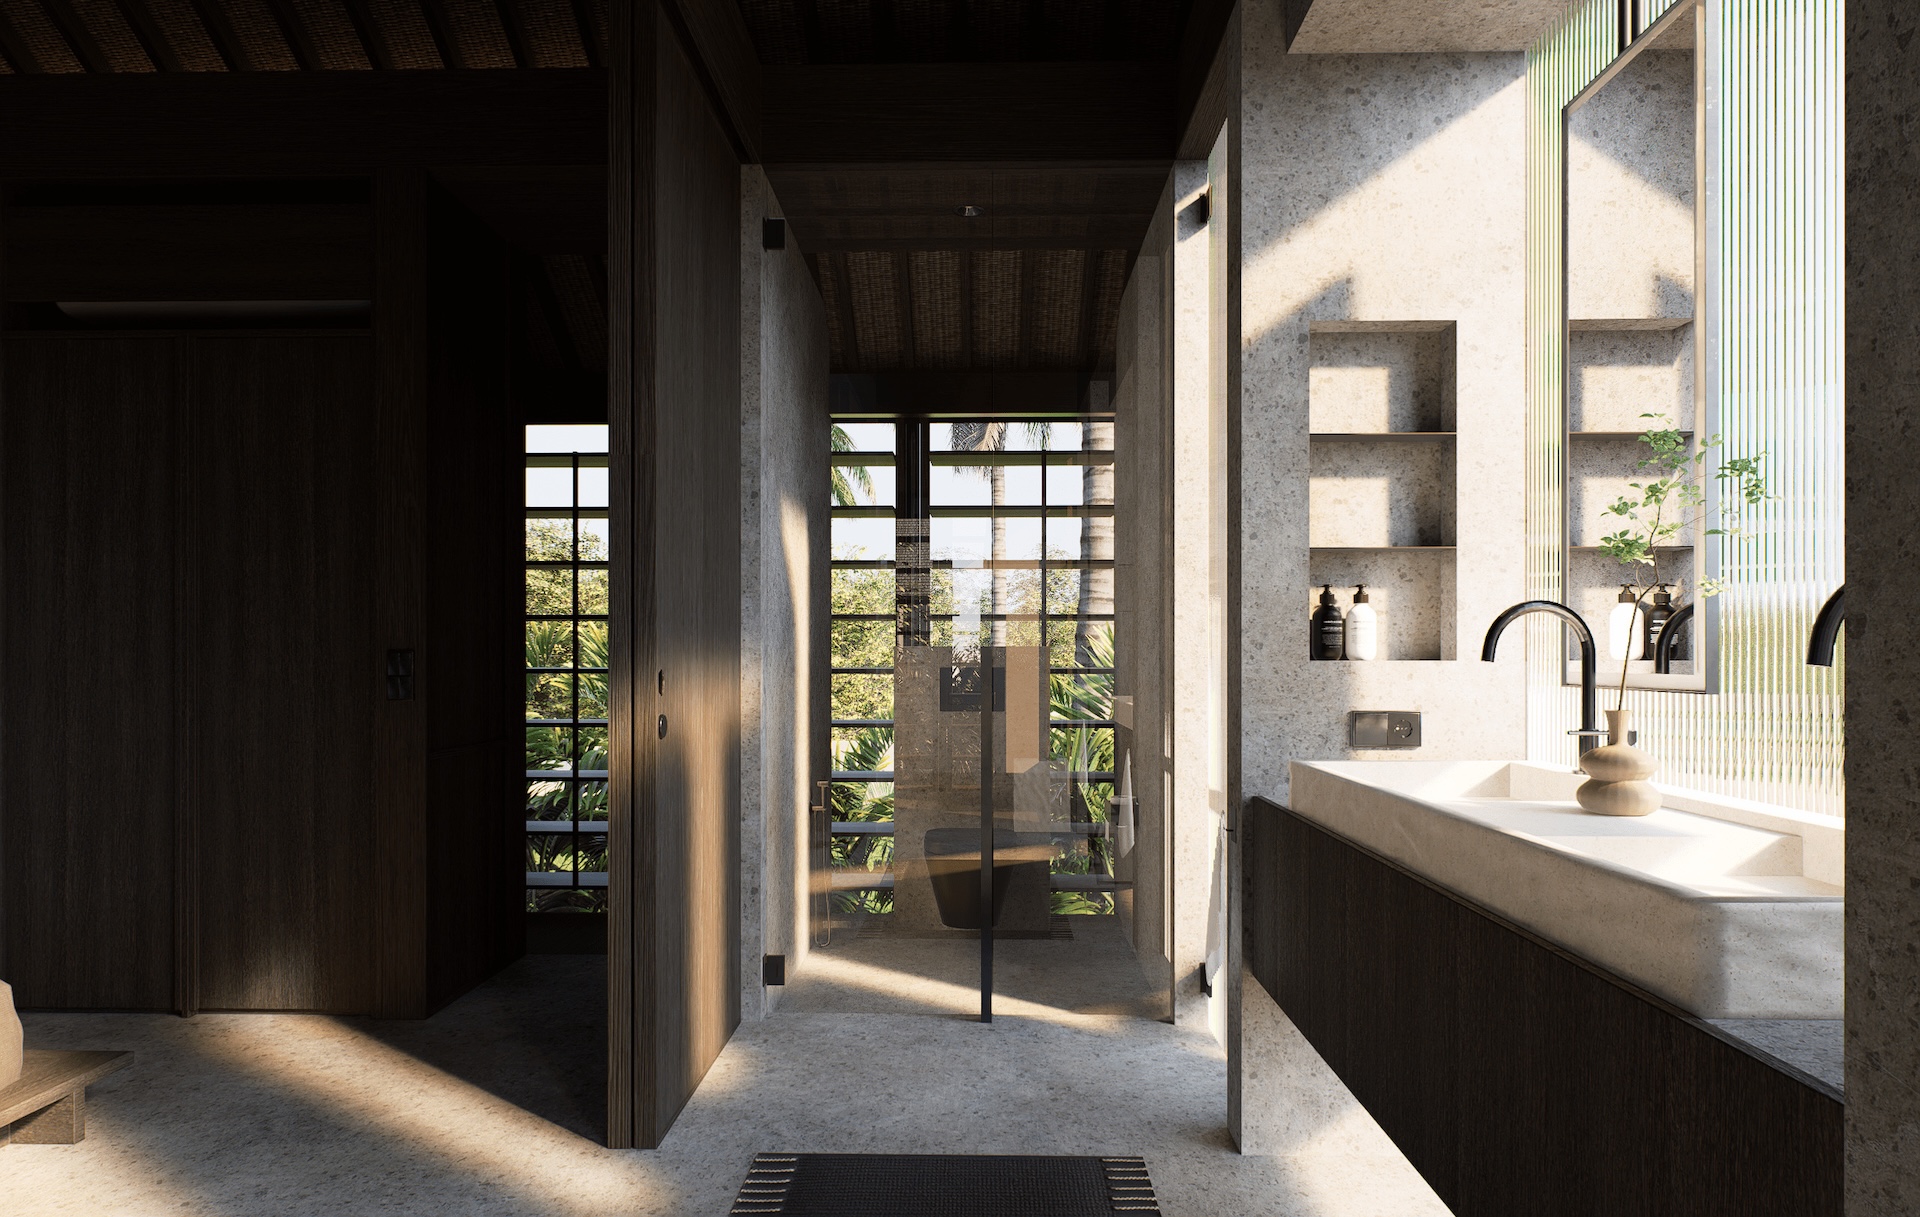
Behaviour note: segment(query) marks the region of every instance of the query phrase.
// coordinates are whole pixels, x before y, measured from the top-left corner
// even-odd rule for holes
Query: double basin
[[[1664,788],[1662,808],[1642,818],[1587,814],[1572,800],[1583,776],[1523,762],[1293,762],[1290,803],[1294,811],[1702,1018],[1839,1019],[1842,1010],[1844,829],[1838,821],[1771,806]]]

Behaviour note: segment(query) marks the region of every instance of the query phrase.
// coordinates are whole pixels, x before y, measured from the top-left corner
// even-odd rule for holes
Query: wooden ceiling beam
[[[604,58],[592,19],[587,8],[588,0],[571,0],[571,9],[580,40],[589,66],[596,69],[605,67]]]
[[[829,259],[835,284],[835,294],[843,337],[843,358],[847,365],[857,367],[861,364],[860,347],[856,331],[852,303],[852,283],[846,255],[842,253],[833,253]]]
[[[113,65],[85,23],[66,0],[41,0],[42,8],[73,52],[90,73],[110,73],[114,71]]]
[[[757,163],[764,159],[762,71],[748,26],[735,0],[668,0],[664,10],[679,29],[710,93],[710,100],[743,161]]]
[[[259,70],[259,65],[255,63],[229,21],[219,0],[187,0],[200,19],[212,43],[230,72],[251,72]]]
[[[466,70],[470,67],[460,49],[449,15],[440,0],[419,0],[423,17],[442,61],[449,69]]]
[[[185,69],[166,34],[154,20],[144,0],[116,0],[116,5],[150,58],[162,72],[181,72]]]
[[[1007,250],[1032,251],[1125,248],[1125,242],[1106,234],[1095,237],[1065,235],[949,238],[945,237],[911,237],[821,236],[807,226],[789,218],[790,228],[799,234],[808,249],[818,252],[883,252],[901,250]],[[1137,224],[1138,239],[1143,239],[1151,217],[1142,217]]]
[[[768,66],[764,67],[764,160],[770,167],[899,162],[1169,162],[1177,140],[1174,67],[1165,63],[1055,63],[887,64]]]
[[[32,51],[30,46],[21,35],[4,9],[0,9],[0,50],[21,75],[36,75],[46,72],[46,67]]]
[[[603,165],[607,150],[607,76],[590,68],[503,72],[291,72],[1,76],[0,180],[104,180],[149,177],[357,176],[383,166],[414,165],[425,167]]]
[[[286,0],[264,0],[269,12],[300,69],[307,71],[323,70],[324,62],[306,24]]]
[[[894,252],[893,257],[896,273],[896,305],[901,337],[901,357],[903,365],[911,367],[918,364],[911,284],[910,261],[910,251],[902,249]]]
[[[535,67],[533,53],[526,26],[517,0],[496,0],[494,5],[499,15],[503,32],[516,65],[521,68]]]
[[[349,19],[371,63],[378,70],[396,70],[397,62],[383,29],[373,15],[366,0],[342,0]]]

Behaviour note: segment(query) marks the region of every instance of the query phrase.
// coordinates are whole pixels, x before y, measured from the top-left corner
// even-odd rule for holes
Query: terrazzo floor
[[[742,1025],[658,1151],[612,1151],[601,1146],[602,960],[589,956],[528,956],[424,1023],[388,1023],[303,1015],[26,1015],[31,1046],[134,1049],[134,1065],[92,1088],[87,1139],[79,1145],[0,1147],[0,1212],[12,1217],[86,1213],[255,1217],[268,1214],[724,1214],[757,1151],[1145,1154],[1165,1212],[1193,1217],[1276,1214],[1304,1217],[1414,1217],[1446,1211],[1369,1119],[1339,1118],[1286,1158],[1242,1157],[1225,1134],[1225,1055],[1206,1033],[1125,1015],[1076,1013],[1045,1002],[1009,997],[990,1026],[968,1019],[953,982],[938,976],[892,978],[868,952],[810,960],[773,1016]],[[889,983],[903,1008],[847,1012]]]

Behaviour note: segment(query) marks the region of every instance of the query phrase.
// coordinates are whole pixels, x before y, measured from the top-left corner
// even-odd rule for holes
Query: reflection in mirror
[[[1687,3],[1655,25],[1621,65],[1573,103],[1567,117],[1566,176],[1566,600],[1609,639],[1602,665],[1616,681],[1624,660],[1633,687],[1707,689],[1714,624],[1712,600],[1701,601],[1666,675],[1654,674],[1652,643],[1666,612],[1694,602],[1700,581],[1714,572],[1698,521],[1655,550],[1656,570],[1624,566],[1600,548],[1603,537],[1628,525],[1607,509],[1649,478],[1638,466],[1654,451],[1641,437],[1647,430],[1678,430],[1691,447],[1712,426],[1695,361],[1712,318],[1697,316],[1700,252],[1696,37],[1697,7]],[[1666,584],[1671,603],[1656,605],[1654,596],[1622,598],[1622,584]]]

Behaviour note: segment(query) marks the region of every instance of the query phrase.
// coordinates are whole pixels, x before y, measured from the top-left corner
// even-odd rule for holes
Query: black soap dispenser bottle
[[[1323,586],[1318,608],[1311,615],[1310,657],[1314,660],[1339,660],[1344,658],[1345,628],[1341,611],[1329,584]]]
[[[1672,596],[1666,584],[1657,585],[1651,604],[1645,612],[1644,655],[1649,658],[1655,657],[1657,640],[1666,622],[1673,614]]]

